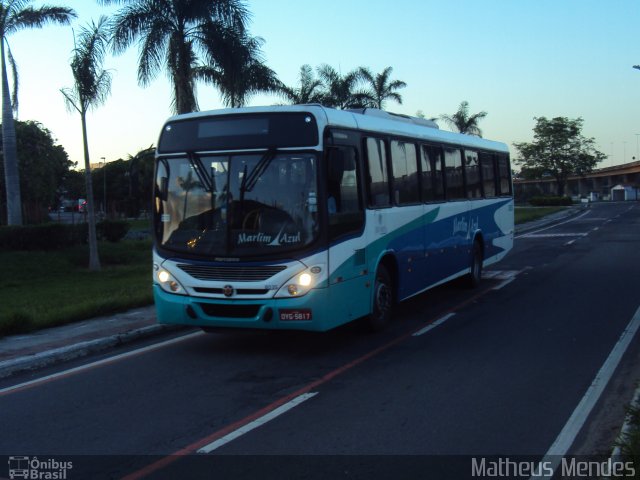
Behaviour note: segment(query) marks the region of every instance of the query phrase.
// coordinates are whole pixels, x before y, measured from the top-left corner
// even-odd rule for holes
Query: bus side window
[[[429,158],[431,162],[431,167],[433,171],[433,176],[435,189],[434,194],[434,200],[444,200],[445,185],[444,184],[444,170],[443,163],[442,148],[438,147],[429,147]]]
[[[372,138],[367,138],[366,143],[367,161],[369,177],[368,176],[369,195],[368,197],[369,205],[373,207],[384,207],[390,205],[389,182],[385,144],[383,140]]]
[[[482,190],[481,175],[478,156],[477,152],[469,150],[465,150],[465,169],[466,177],[467,197],[471,199],[482,198]]]
[[[409,143],[393,140],[391,142],[391,151],[393,180],[394,202],[397,205],[415,204],[420,202],[420,195],[418,169],[416,154],[416,148],[413,143]]]
[[[329,221],[329,228],[330,238],[335,238],[341,235],[360,230],[364,221],[359,184],[359,171],[357,153],[354,147],[331,147],[328,152],[327,183],[327,206]]]
[[[505,195],[511,195],[511,180],[509,158],[506,154],[500,154],[497,158],[498,169],[499,183],[499,193],[504,196]]]
[[[487,153],[480,153],[480,158],[479,156],[482,174],[484,194],[486,198],[491,198],[496,197],[496,171],[494,161],[494,155]]]
[[[444,152],[446,176],[447,200],[457,200],[465,198],[464,179],[462,159],[460,150],[456,148],[445,148]]]

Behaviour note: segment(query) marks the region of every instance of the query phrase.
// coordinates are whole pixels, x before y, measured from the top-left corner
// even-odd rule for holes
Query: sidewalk
[[[30,334],[8,336],[0,339],[0,379],[21,371],[37,369],[97,352],[133,341],[177,329],[178,327],[157,324],[153,305],[113,315],[100,317],[63,326],[46,329]]]
[[[149,306],[118,314],[100,317],[64,326],[51,328],[24,335],[16,335],[0,338],[0,379],[22,371],[33,370],[108,349],[126,343],[183,328],[178,326],[160,325],[156,323],[154,306]],[[548,216],[516,227],[516,235],[528,232],[579,214],[585,209],[581,206],[575,206]]]

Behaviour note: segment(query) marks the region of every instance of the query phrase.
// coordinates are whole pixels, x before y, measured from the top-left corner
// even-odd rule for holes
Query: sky
[[[286,85],[297,86],[300,66],[329,64],[344,74],[362,65],[378,73],[390,65],[393,69],[392,79],[405,81],[402,104],[387,102],[386,110],[412,115],[421,110],[428,118],[454,113],[462,101],[468,101],[471,113],[485,111],[489,114],[479,123],[485,138],[505,142],[517,158],[514,142],[532,142],[536,117],[584,118],[583,135],[594,138],[598,149],[609,157],[599,166],[611,166],[640,159],[640,71],[631,67],[640,63],[640,1],[634,0],[325,0],[248,0],[246,4],[251,13],[250,34],[264,38],[263,53],[267,64]],[[105,7],[92,0],[48,0],[47,3],[72,7],[78,15],[71,27],[53,26],[18,32],[9,37],[9,44],[19,68],[20,80],[18,119],[39,121],[67,151],[71,160],[83,165],[80,115],[67,111],[60,89],[73,86],[69,63],[73,47],[73,31],[101,16],[116,13],[118,6]],[[87,116],[91,161],[95,163],[125,158],[156,143],[162,125],[170,115],[170,83],[163,72],[145,89],[137,84],[137,44],[121,55],[108,57],[104,65],[113,75],[112,93],[106,103]],[[197,88],[200,110],[224,108],[216,88],[201,83]],[[283,101],[272,95],[253,96],[248,105],[270,105]],[[439,122],[441,129],[451,129],[443,122]],[[34,7],[46,3],[35,0]]]

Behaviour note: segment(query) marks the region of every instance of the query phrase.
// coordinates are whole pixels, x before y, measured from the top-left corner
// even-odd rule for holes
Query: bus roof
[[[174,116],[168,119],[166,123],[178,120],[248,113],[305,112],[312,113],[316,118],[321,131],[327,126],[361,130],[375,133],[379,133],[417,138],[427,142],[441,142],[475,149],[509,152],[507,145],[501,142],[494,141],[475,136],[440,130],[435,122],[410,116],[396,114],[372,108],[353,110],[340,110],[323,106],[318,104],[305,104],[301,105],[266,106],[254,107],[230,108],[197,112]]]

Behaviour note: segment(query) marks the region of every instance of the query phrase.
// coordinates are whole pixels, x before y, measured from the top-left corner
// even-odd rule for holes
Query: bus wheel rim
[[[377,308],[381,315],[385,315],[389,310],[391,305],[390,290],[388,286],[384,283],[378,283],[376,293],[376,304]]]

